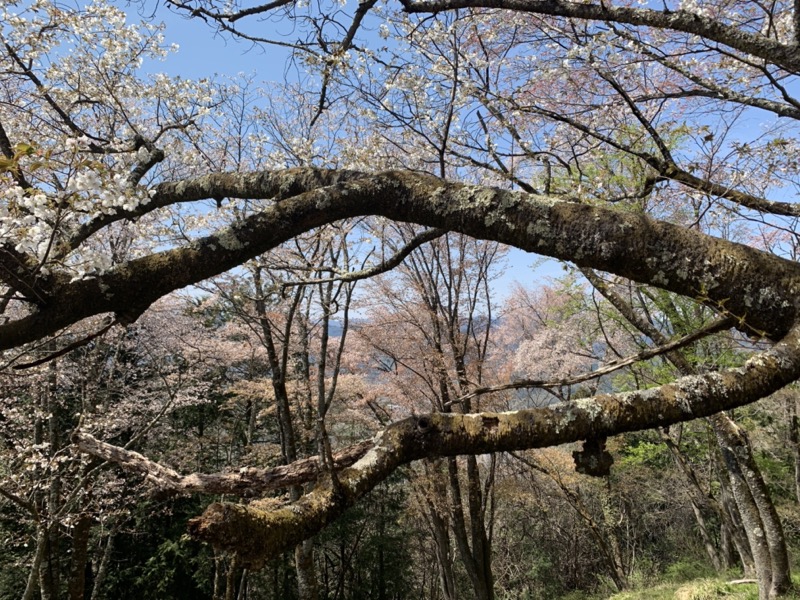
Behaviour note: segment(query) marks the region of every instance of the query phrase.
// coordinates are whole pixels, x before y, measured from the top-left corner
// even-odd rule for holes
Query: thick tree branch
[[[314,456],[272,469],[244,468],[235,472],[210,474],[198,473],[183,475],[172,469],[159,464],[136,452],[98,440],[88,433],[78,432],[73,437],[73,441],[81,452],[118,464],[127,470],[142,474],[160,490],[177,494],[199,493],[204,494],[226,494],[245,497],[261,496],[268,491],[303,484],[317,479],[321,473],[319,457]],[[338,470],[351,466],[373,446],[369,440],[348,447],[333,454],[333,464]]]
[[[8,349],[44,337],[89,316],[113,311],[123,323],[132,321],[154,301],[175,290],[225,272],[309,230],[337,220],[364,215],[377,215],[506,243],[528,251],[574,262],[578,266],[595,268],[688,296],[725,311],[739,320],[738,327],[751,334],[780,337],[794,320],[800,300],[800,265],[753,248],[725,241],[640,215],[514,191],[446,182],[433,176],[402,171],[391,171],[347,181],[315,189],[274,204],[234,225],[185,246],[135,259],[94,277],[53,283],[49,300],[35,312],[0,326],[0,349]],[[280,189],[281,173],[257,172],[217,174],[158,186],[155,202],[182,201],[212,197],[273,198]],[[289,181],[297,182],[299,173],[313,174],[318,171],[295,170],[283,173]],[[331,181],[337,178],[336,172],[324,172]]]
[[[792,17],[793,31],[793,39],[795,44],[800,44],[800,0],[793,0],[793,13]]]
[[[351,467],[339,472],[337,492],[325,481],[296,502],[275,511],[224,503],[212,504],[203,515],[190,521],[190,534],[221,549],[237,552],[243,561],[254,567],[294,546],[299,540],[310,538],[402,465],[421,458],[510,451],[553,446],[593,438],[601,438],[625,432],[664,426],[709,415],[749,403],[776,391],[800,376],[800,329],[796,325],[786,337],[770,349],[751,358],[741,368],[682,378],[670,384],[649,390],[603,395],[548,407],[505,413],[459,414],[437,413],[412,417],[393,424],[375,436],[373,448]]]
[[[44,278],[37,273],[38,262],[32,257],[17,250],[10,242],[0,242],[0,280],[32,303],[44,304],[48,291]]]
[[[800,56],[795,45],[783,44],[776,40],[759,34],[746,32],[734,26],[723,23],[720,19],[703,16],[693,12],[682,10],[673,11],[621,6],[610,6],[604,2],[599,4],[570,2],[563,0],[400,0],[408,13],[432,13],[461,8],[494,8],[561,17],[583,19],[650,27],[687,33],[720,43],[741,52],[755,56],[793,72],[800,72]]]
[[[71,250],[76,248],[94,234],[110,224],[122,220],[132,220],[164,207],[179,203],[186,203],[211,198],[225,198],[227,190],[239,188],[236,177],[226,179],[225,174],[216,174],[193,180],[182,190],[180,182],[168,184],[170,191],[156,196],[147,203],[130,210],[117,209],[113,214],[103,214],[81,226],[69,240],[67,247]],[[258,182],[260,193],[253,198],[269,198],[277,201],[294,196],[309,190],[363,177],[363,173],[345,170],[333,171],[311,168],[304,168],[273,172],[263,172]],[[226,195],[239,198],[247,196],[243,190]]]

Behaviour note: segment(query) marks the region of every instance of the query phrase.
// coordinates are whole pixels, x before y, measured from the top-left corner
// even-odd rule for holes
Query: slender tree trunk
[[[745,530],[754,560],[759,592],[759,600],[767,600],[771,598],[772,582],[772,561],[769,547],[759,512],[739,463],[732,449],[726,445],[726,439],[720,438],[720,446],[730,479],[731,487]]]
[[[298,592],[300,600],[318,600],[319,596],[319,589],[314,561],[314,546],[312,540],[307,540],[295,546],[295,565],[297,574]]]
[[[424,512],[429,518],[429,524],[433,537],[439,587],[443,600],[457,600],[456,580],[453,567],[453,553],[450,536],[450,527],[448,518],[449,512],[444,509],[447,505],[447,484],[442,472],[443,459],[424,460],[425,479],[430,483],[430,488],[423,489],[418,495],[420,504]]]
[[[724,517],[724,508],[706,495],[702,488],[694,470],[683,455],[680,449],[667,432],[662,431],[660,435],[670,451],[674,461],[689,483],[689,490],[690,500],[698,527],[707,553],[715,571],[720,572],[723,568],[723,561],[710,533],[708,525],[702,510],[703,506],[710,506],[719,516],[722,521]]]
[[[104,597],[103,588],[111,560],[116,534],[116,524],[110,531],[108,535],[100,562],[97,568],[96,574],[92,589],[91,600],[99,600]],[[217,600],[216,595],[214,600]]]
[[[453,570],[452,555],[452,551],[450,543],[449,528],[447,523],[438,512],[435,507],[429,504],[429,511],[434,537],[434,543],[437,560],[440,589],[444,600],[456,600],[455,577]]]
[[[720,555],[722,562],[722,568],[726,571],[732,568],[736,563],[736,551],[728,525],[724,522],[722,522],[719,529],[720,543]]]
[[[626,562],[620,545],[620,541],[616,529],[616,523],[621,522],[616,509],[613,504],[614,499],[611,497],[610,484],[601,497],[602,499],[602,509],[599,514],[603,517],[601,527],[609,549],[615,576],[615,581],[621,589],[627,589],[628,585],[628,572],[625,566]]]
[[[725,518],[722,525],[726,528],[730,539],[734,546],[742,564],[744,577],[753,579],[756,575],[755,563],[741,516],[730,486],[730,477],[724,464],[720,466],[720,500],[724,510]]]
[[[789,418],[789,438],[794,464],[794,479],[795,495],[797,502],[800,502],[800,419],[797,412],[797,394],[792,390],[786,399]]]
[[[37,503],[41,517],[46,524],[46,543],[39,567],[39,589],[42,600],[59,600],[60,584],[60,532],[57,524],[51,521],[60,503],[60,483],[57,473],[52,473],[46,493],[41,494]],[[58,428],[58,420],[60,413],[57,392],[57,361],[53,360],[48,364],[46,383],[42,391],[41,404],[46,416],[46,439],[49,456],[55,456],[61,447],[60,432]],[[36,436],[43,436],[45,430],[42,427]]]
[[[46,549],[48,536],[46,529],[43,525],[39,524],[37,528],[36,550],[23,596],[21,600],[33,600],[38,588],[40,568]]]
[[[92,524],[92,519],[86,515],[82,515],[77,522],[72,530],[73,539],[72,546],[72,553],[70,571],[70,578],[68,588],[69,600],[84,600],[86,588],[86,574],[88,559],[88,552],[89,540]]]
[[[721,444],[725,446],[726,451],[730,452],[739,465],[736,476],[742,478],[749,491],[758,512],[764,537],[768,547],[770,559],[770,575],[769,598],[778,597],[786,593],[792,586],[790,574],[790,566],[783,528],[763,479],[753,457],[750,444],[745,432],[725,414],[718,414],[709,418]]]
[[[223,577],[224,565],[223,554],[216,552],[213,559],[214,565],[213,589],[212,594],[213,600],[224,600],[223,593]]]
[[[57,535],[52,531],[56,527],[51,525],[47,529],[44,553],[39,566],[39,587],[42,600],[58,600],[58,574],[59,562],[57,557],[54,553],[54,542],[57,542]]]
[[[226,576],[226,587],[224,600],[235,600],[236,592],[236,585],[238,570],[238,561],[235,554],[231,560]]]
[[[275,343],[272,325],[267,315],[260,269],[256,268],[253,274],[256,291],[256,308],[270,365],[272,385],[275,396],[283,457],[285,464],[290,464],[298,458],[297,439],[292,419],[289,397],[286,384],[288,373],[288,350],[285,346],[280,353]],[[318,600],[319,594],[314,562],[313,541],[307,540],[295,547],[294,556],[299,596],[300,600]],[[288,346],[292,323],[302,297],[302,291],[299,287],[287,318],[287,324],[283,332],[283,344]],[[290,493],[294,501],[302,495],[302,490],[294,488]]]
[[[387,600],[387,593],[384,545],[383,541],[386,534],[386,502],[381,502],[379,506],[378,537],[379,541],[378,548],[377,585],[377,592],[378,600]]]
[[[248,568],[243,568],[239,586],[239,592],[237,596],[237,600],[247,600],[248,592]]]
[[[491,560],[491,549],[486,527],[482,485],[476,457],[472,454],[466,458],[467,468],[468,501],[472,539],[472,551],[482,594],[478,597],[492,600],[494,596],[494,583]]]
[[[705,518],[700,507],[693,497],[690,501],[696,521],[705,549],[714,569],[718,573],[722,571],[722,561],[710,534],[708,526]]]
[[[483,557],[475,552],[480,553],[480,546],[483,542],[481,533],[473,528],[481,526],[470,520],[470,530],[468,534],[463,508],[460,482],[459,482],[457,458],[448,458],[448,470],[451,498],[451,510],[453,533],[460,558],[470,579],[476,600],[493,600],[493,589],[492,582],[486,579]],[[472,485],[468,480],[468,493],[475,493]],[[478,543],[478,548],[470,547],[470,539],[473,544]]]

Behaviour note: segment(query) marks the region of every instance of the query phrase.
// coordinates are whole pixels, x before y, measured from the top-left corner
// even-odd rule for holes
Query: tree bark
[[[265,492],[302,484],[316,479],[321,473],[319,456],[313,456],[298,460],[290,464],[269,469],[245,468],[232,472],[209,474],[199,473],[182,475],[170,468],[151,461],[139,453],[103,442],[86,433],[78,432],[73,435],[73,441],[82,452],[119,464],[129,470],[143,474],[160,491],[182,494],[198,493],[211,494],[221,494],[248,497],[261,495]],[[351,466],[372,448],[372,442],[368,440],[343,449],[333,455],[335,469],[340,469]]]
[[[305,540],[295,546],[294,553],[298,587],[298,593],[300,600],[317,600],[319,597],[319,588],[314,561],[314,546],[312,540]]]
[[[701,507],[710,506],[724,524],[725,520],[725,510],[720,504],[704,492],[694,470],[682,454],[680,449],[667,432],[661,431],[661,437],[667,446],[676,464],[689,484],[689,492],[690,500],[698,527],[702,537],[705,549],[716,572],[721,572],[723,568],[723,561],[712,538],[704,515]]]
[[[780,338],[799,314],[800,264],[751,248],[637,214],[518,192],[452,183],[422,174],[399,171],[370,175],[355,172],[296,169],[277,172],[221,173],[159,185],[152,206],[217,197],[264,199],[283,197],[290,188],[297,194],[214,234],[185,246],[131,260],[94,277],[73,281],[69,275],[50,277],[45,302],[33,313],[0,325],[0,349],[8,349],[45,337],[86,317],[113,312],[123,323],[135,320],[152,302],[174,290],[202,281],[239,265],[310,229],[345,218],[371,214],[459,232],[479,238],[496,240],[526,250],[596,268],[693,298],[737,316],[744,331]]]
[[[436,413],[409,418],[389,426],[375,437],[373,448],[353,466],[340,472],[336,491],[326,480],[291,505],[270,511],[221,503],[212,504],[203,515],[190,521],[190,533],[219,547],[239,552],[246,564],[255,565],[290,548],[319,531],[402,464],[425,457],[488,453],[550,446],[592,438],[606,437],[627,431],[657,427],[712,414],[739,405],[754,401],[779,389],[800,375],[800,331],[793,329],[790,335],[767,351],[757,354],[740,368],[680,379],[673,383],[649,390],[597,396],[547,408],[536,408],[507,413],[455,414]]]
[[[47,546],[48,535],[45,527],[40,523],[37,527],[36,549],[33,562],[30,570],[25,590],[23,594],[22,600],[33,600],[34,597],[39,587],[39,580],[40,566],[44,558]]]
[[[86,570],[88,562],[88,555],[89,537],[91,532],[92,520],[88,515],[81,515],[72,530],[72,550],[68,594],[70,600],[84,600],[86,591]]]
[[[453,566],[453,555],[450,537],[449,510],[443,510],[447,503],[447,487],[443,477],[441,460],[425,461],[425,476],[431,487],[422,490],[419,494],[419,501],[421,508],[427,515],[433,536],[437,567],[439,585],[443,600],[457,600],[456,579]]]
[[[428,508],[433,530],[434,541],[434,545],[436,553],[439,579],[439,584],[443,600],[457,600],[457,594],[455,585],[456,579],[453,571],[452,552],[450,542],[450,536],[448,524],[439,514],[437,509],[429,504]]]
[[[795,498],[800,503],[800,417],[798,417],[797,404],[798,396],[794,391],[790,391],[787,395],[786,400],[789,418],[789,439],[794,465],[794,476]]]
[[[108,534],[101,559],[96,571],[96,575],[94,580],[92,589],[91,600],[100,600],[104,597],[103,588],[107,575],[113,552],[114,543],[117,529],[114,524]]]
[[[723,521],[723,526],[727,526],[727,531],[730,539],[735,547],[740,559],[743,569],[744,577],[755,578],[755,564],[741,517],[730,487],[730,477],[724,464],[720,464],[719,472],[720,490],[720,501],[725,510],[726,517]],[[719,461],[722,462],[721,450],[719,456]]]
[[[728,417],[722,413],[709,418],[726,456],[726,463],[729,467],[730,460],[736,460],[739,466],[730,476],[743,479],[733,486],[734,492],[743,484],[747,486],[758,514],[761,525],[758,532],[754,532],[760,543],[762,534],[767,545],[770,563],[770,581],[766,598],[778,597],[786,593],[792,586],[789,560],[782,526],[763,479],[753,457],[751,448],[745,432]],[[736,496],[738,505],[740,496]],[[755,566],[758,572],[758,561]],[[759,586],[761,590],[761,580]]]
[[[723,569],[722,560],[716,546],[713,541],[707,522],[697,501],[692,497],[690,501],[698,528],[707,554],[715,571],[719,574]]]
[[[757,507],[747,483],[739,462],[732,449],[726,446],[726,440],[721,437],[719,441],[722,454],[729,474],[731,487],[739,513],[742,520],[754,561],[757,579],[760,600],[766,600],[771,597],[772,583],[772,563],[769,546],[764,531],[764,527]]]

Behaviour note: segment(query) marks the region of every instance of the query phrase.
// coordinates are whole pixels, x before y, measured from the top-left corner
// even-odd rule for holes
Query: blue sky
[[[215,35],[213,29],[207,24],[197,19],[187,19],[161,6],[155,16],[155,22],[164,22],[166,29],[164,33],[167,44],[178,43],[179,51],[170,55],[166,61],[148,66],[154,71],[160,71],[190,79],[220,75],[234,75],[240,72],[250,73],[257,72],[260,81],[279,81],[283,79],[285,66],[288,55],[287,49],[274,46],[264,48],[230,38],[230,36]],[[129,15],[129,21],[135,21],[141,18],[134,6],[128,4],[122,7]],[[143,14],[144,18],[149,16],[148,12]]]
[[[241,72],[249,74],[256,73],[256,82],[280,81],[284,79],[286,62],[289,57],[289,50],[277,46],[255,47],[250,43],[232,39],[228,36],[215,35],[210,26],[197,19],[186,19],[166,9],[162,5],[156,15],[156,21],[162,21],[166,24],[165,39],[167,44],[178,43],[179,51],[168,56],[165,61],[146,66],[150,70],[191,79],[214,76],[232,76]],[[543,260],[537,255],[512,248],[507,257],[507,267],[504,273],[494,284],[500,300],[506,296],[515,282],[520,282],[526,287],[539,287],[549,278],[558,277],[564,274],[557,261]],[[128,12],[130,22],[141,18],[134,5],[127,4],[122,7]],[[268,35],[268,31],[261,31],[260,35]]]

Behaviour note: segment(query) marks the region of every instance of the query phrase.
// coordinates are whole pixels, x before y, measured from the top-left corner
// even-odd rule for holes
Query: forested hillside
[[[800,376],[800,272],[798,247],[800,4],[739,0],[598,4],[550,0],[418,0],[345,2],[172,0],[125,5],[99,0],[84,6],[47,0],[0,1],[0,598],[37,599],[528,599],[633,597],[703,579],[674,597],[697,599],[741,592],[763,600],[793,596],[792,555],[800,546],[800,430],[796,382]],[[265,82],[256,74],[191,79],[154,70],[176,52],[159,21],[168,12],[205,24],[207,33],[264,53],[278,47],[290,52],[283,83]],[[558,266],[543,276],[541,256]]]

